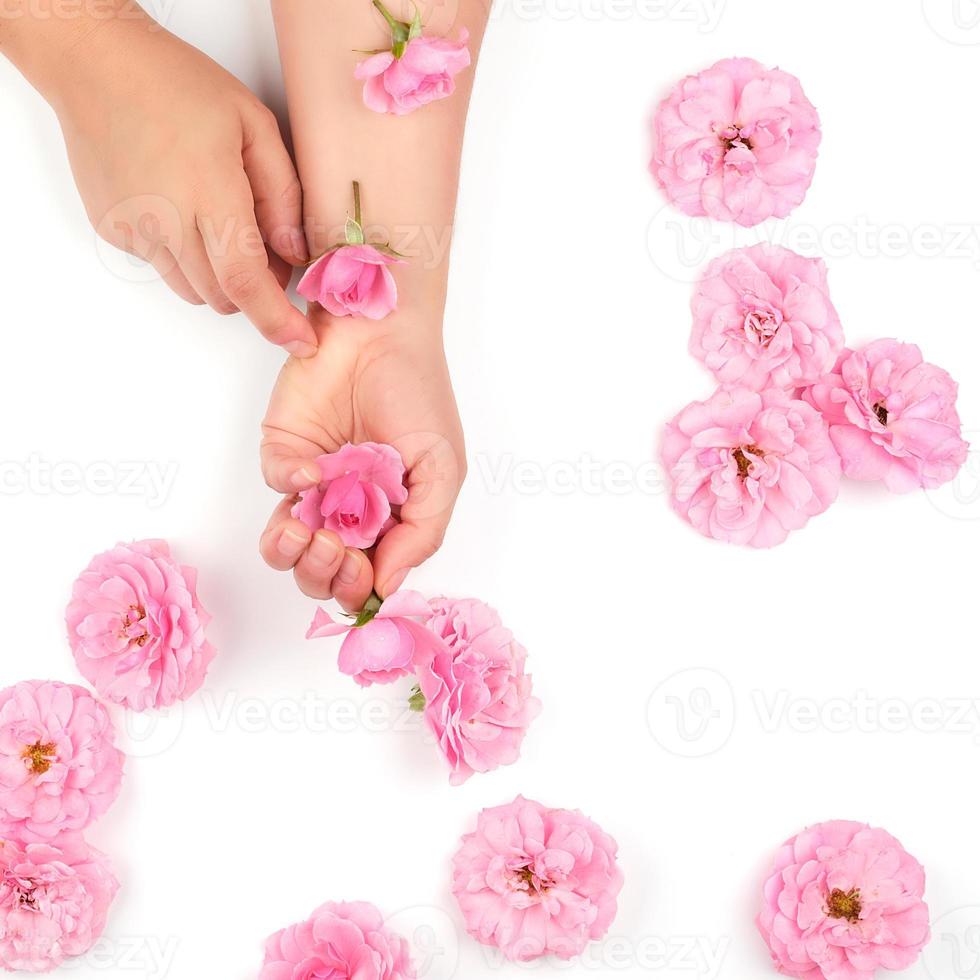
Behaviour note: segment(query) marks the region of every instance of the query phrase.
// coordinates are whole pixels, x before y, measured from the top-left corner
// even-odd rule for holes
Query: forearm
[[[79,3],[67,3],[63,0],[0,0],[0,53],[4,54],[50,104],[57,108],[60,98],[73,77],[94,69],[96,43],[105,32],[113,33],[123,26],[144,31],[155,31],[161,28],[132,0],[91,0]]]
[[[369,0],[273,0],[299,173],[304,189],[307,228],[314,256],[341,241],[345,219],[352,211],[351,181],[361,182],[365,228],[371,242],[389,241],[392,247],[408,256],[408,263],[394,269],[400,292],[399,319],[410,318],[439,327],[444,303],[463,134],[477,55],[488,17],[484,0],[460,0],[456,22],[441,24],[434,14],[431,29],[439,33],[468,29],[474,64],[458,77],[455,94],[403,116],[379,114],[365,107],[362,97],[363,83],[354,78],[354,67],[364,56],[354,50],[390,47],[390,32]],[[390,3],[391,12],[411,21],[411,4]],[[443,4],[419,3],[428,32],[428,7],[438,11]]]

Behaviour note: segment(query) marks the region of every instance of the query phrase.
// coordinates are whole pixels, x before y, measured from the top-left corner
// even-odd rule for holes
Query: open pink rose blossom
[[[671,503],[675,511],[706,537],[754,547],[770,547],[782,543],[791,531],[801,528],[813,517],[825,511],[837,497],[841,475],[840,461],[821,416],[809,405],[776,388],[760,393],[742,387],[718,390],[708,401],[692,403],[668,424],[661,454],[671,482]]]
[[[384,253],[368,243],[343,245],[327,252],[310,265],[297,286],[298,293],[309,301],[318,303],[335,317],[358,316],[373,320],[382,320],[397,308],[397,286],[388,266],[401,263],[401,259]]]
[[[399,22],[377,1],[376,5],[392,29],[392,49],[378,52],[358,64],[355,70],[355,77],[365,82],[363,96],[365,105],[375,112],[404,115],[432,102],[449,97],[456,89],[455,77],[472,63],[468,48],[469,34],[464,28],[460,33],[458,41],[423,34],[419,16],[413,24]]]
[[[692,304],[694,324],[689,346],[691,354],[706,365],[723,385],[740,385],[760,392],[771,387],[789,389],[811,384],[832,368],[845,343],[841,324],[828,292],[826,266],[821,259],[807,258],[782,247],[762,244],[730,252],[710,263],[697,288]]]
[[[732,57],[681,81],[659,107],[654,118],[655,151],[650,170],[671,201],[690,216],[706,216],[751,227],[771,217],[785,217],[802,202],[813,178],[821,134],[818,113],[805,95],[798,79],[780,69],[768,69],[753,59]]]
[[[367,442],[354,445],[348,443],[335,453],[321,455],[316,461],[321,479],[315,487],[301,492],[291,514],[312,530],[325,529],[336,532],[347,547],[369,548],[396,523],[392,515],[392,506],[404,505],[409,495],[404,483],[405,468],[398,451],[389,445]]]
[[[80,672],[104,699],[139,711],[170,706],[193,695],[202,685],[215,652],[204,633],[210,618],[196,595],[197,570],[176,563],[164,541],[150,540],[120,545],[94,558],[76,582],[66,616],[70,643]]]
[[[81,831],[107,811],[119,794],[124,761],[123,753],[115,746],[113,726],[105,708],[83,688],[51,681],[25,681],[0,692],[0,837],[14,837],[21,841],[49,840],[65,832]]]
[[[863,480],[881,480],[893,492],[906,492],[919,488],[935,488],[953,479],[967,458],[969,446],[961,437],[961,422],[956,408],[957,384],[946,371],[924,361],[919,347],[884,338],[861,349],[844,351],[832,373],[823,377],[803,394],[823,414],[830,428],[831,437],[841,457],[845,476]]]
[[[80,834],[63,834],[55,842],[23,844],[10,840],[0,841],[0,964],[9,971],[45,972],[55,969],[67,959],[86,954],[104,931],[108,912],[119,886],[104,855],[87,844]]]
[[[358,620],[347,624],[335,621],[324,609],[318,608],[307,634],[307,639],[346,635],[340,650],[338,665],[341,672],[352,677],[361,686],[390,683],[411,673],[416,659],[429,657],[439,641],[418,621],[430,615],[429,605],[420,594],[408,590],[395,593],[381,604],[376,596],[372,598]]]
[[[411,962],[408,941],[386,928],[382,915],[372,904],[358,903],[327,903],[313,913],[310,919],[282,930],[271,937],[266,944],[264,964],[259,975],[259,980],[384,980],[414,980],[417,974]]]
[[[502,623],[497,612],[479,600],[438,598],[430,602],[432,616],[426,626],[441,642],[422,651],[415,661],[418,684],[424,703],[425,718],[451,768],[451,784],[461,785],[475,773],[483,773],[516,762],[528,727],[540,711],[540,702],[532,696],[532,679],[525,671],[526,651]]]
[[[873,980],[878,969],[903,970],[913,965],[930,937],[929,912],[923,900],[925,877],[923,867],[887,832],[849,821],[833,821],[813,826],[785,844],[776,856],[774,870],[765,885],[762,907],[757,923],[780,973],[805,980]]]
[[[617,844],[607,833],[578,811],[548,808],[519,796],[511,804],[481,811],[475,832],[465,836],[453,862],[453,893],[459,902],[469,934],[482,944],[499,947],[511,961],[527,961],[551,954],[566,960],[581,953],[589,942],[603,938],[614,920],[623,877],[617,862]]]

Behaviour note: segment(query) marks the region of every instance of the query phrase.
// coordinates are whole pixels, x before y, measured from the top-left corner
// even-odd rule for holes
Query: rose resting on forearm
[[[307,465],[318,453],[337,450],[342,443],[368,440],[396,445],[408,468],[409,500],[401,510],[401,521],[370,555],[345,548],[327,532],[315,533],[288,518],[288,500],[277,510],[262,540],[262,553],[275,568],[293,568],[301,589],[318,598],[333,595],[350,608],[360,608],[373,587],[384,597],[399,587],[406,574],[439,548],[466,469],[463,438],[442,346],[442,323],[463,136],[476,59],[488,15],[483,0],[461,0],[455,22],[440,14],[443,4],[420,3],[426,34],[457,36],[467,30],[473,65],[458,75],[454,93],[405,115],[386,115],[368,108],[354,67],[369,55],[358,52],[391,48],[391,31],[370,0],[325,3],[320,0],[273,0],[298,167],[303,185],[305,226],[314,257],[343,241],[345,220],[352,215],[352,182],[360,182],[366,240],[398,250],[408,261],[392,268],[398,291],[397,310],[381,320],[331,316],[314,304],[310,315],[319,336],[320,354],[306,363],[288,362],[274,392],[264,428],[263,463],[267,482],[281,492],[292,493],[310,486],[315,469]],[[411,2],[387,4],[396,17],[412,20]]]

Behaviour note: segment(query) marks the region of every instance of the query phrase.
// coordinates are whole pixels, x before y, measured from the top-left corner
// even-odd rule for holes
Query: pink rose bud
[[[70,645],[81,673],[104,699],[137,711],[170,706],[193,695],[202,685],[216,652],[204,634],[210,617],[196,596],[197,570],[175,562],[165,541],[151,540],[118,545],[112,550],[95,557],[75,583],[66,615]]]
[[[961,437],[961,425],[956,406],[958,385],[945,370],[924,361],[918,346],[888,339],[875,341],[858,351],[845,350],[833,371],[804,392],[804,398],[822,412],[829,426],[831,438],[842,459],[844,475],[858,480],[881,480],[892,492],[906,492],[920,488],[933,489],[954,479],[967,457],[969,446]]]
[[[821,133],[818,115],[795,76],[777,69],[770,70],[750,58],[727,59],[698,74],[683,79],[657,109],[654,121],[655,154],[649,168],[669,199],[685,213],[752,226],[774,216],[784,218],[803,201],[814,174]]]
[[[0,841],[0,965],[7,970],[36,973],[52,971],[69,958],[81,956],[91,950],[104,931],[108,912],[119,886],[105,855],[88,845],[80,834],[68,833],[49,843],[22,844],[11,840]]]
[[[387,928],[379,909],[365,902],[339,903],[330,902],[317,909],[307,921],[286,928],[269,938],[266,944],[264,962],[258,980],[315,980],[319,978],[356,978],[360,980],[415,980],[417,973],[410,960],[410,948],[407,940]]]
[[[341,672],[352,677],[361,686],[390,683],[411,673],[413,664],[416,660],[430,655],[430,650],[438,645],[438,639],[417,620],[431,616],[429,605],[420,594],[409,591],[397,592],[383,602],[376,596],[372,596],[361,615],[349,624],[337,622],[324,609],[318,609],[307,633],[307,639],[345,636],[339,655],[338,665]]]
[[[362,225],[360,187],[356,180],[353,184],[354,204],[354,218],[348,218],[345,228],[345,244],[331,248],[310,265],[297,286],[298,293],[309,301],[318,303],[331,314],[338,317],[356,316],[374,320],[382,320],[397,308],[397,287],[388,266],[402,263],[403,259],[386,245],[377,246],[366,243]]]
[[[624,878],[617,862],[617,842],[579,811],[549,808],[519,796],[512,803],[480,812],[475,832],[465,835],[454,859],[452,890],[462,912],[468,933],[481,944],[498,947],[506,958],[517,963],[553,955],[565,961],[584,952],[589,942],[603,939],[615,918]]]
[[[408,492],[404,485],[405,468],[399,453],[391,446],[368,442],[355,445],[347,444],[335,453],[321,455],[316,461],[321,478],[316,486],[302,492],[290,513],[313,531],[327,529],[338,534],[346,547],[371,548],[396,522],[392,514],[392,506],[400,506],[408,500]]]
[[[25,681],[0,692],[0,838],[13,836],[20,840],[50,840],[65,832],[82,831],[108,810],[119,794],[125,757],[115,744],[115,733],[106,708],[83,688],[52,681]]]
[[[358,64],[355,70],[355,77],[365,82],[363,96],[365,104],[375,112],[405,115],[429,103],[451,96],[455,90],[455,76],[471,65],[471,56],[467,46],[469,38],[468,30],[461,30],[458,41],[423,35],[420,14],[411,24],[398,21],[390,14],[379,0],[375,0],[375,5],[388,22],[392,35],[392,50],[380,51]]]
[[[837,820],[813,826],[786,843],[777,853],[771,874],[766,882],[757,924],[779,973],[808,980],[874,980],[879,969],[904,970],[913,966],[930,936],[929,912],[924,900],[925,870],[890,833],[859,823]]]

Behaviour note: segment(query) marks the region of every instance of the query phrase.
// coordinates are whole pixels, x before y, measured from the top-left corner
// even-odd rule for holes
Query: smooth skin
[[[302,228],[302,194],[296,171],[283,142],[275,116],[244,85],[208,57],[161,28],[131,2],[103,0],[99,17],[81,11],[74,18],[36,17],[28,0],[7,0],[0,22],[0,47],[53,107],[60,121],[76,183],[90,220],[104,240],[151,263],[175,293],[192,304],[207,303],[221,314],[243,312],[269,340],[301,358],[316,353],[316,332],[284,293],[294,266],[309,258]]]

